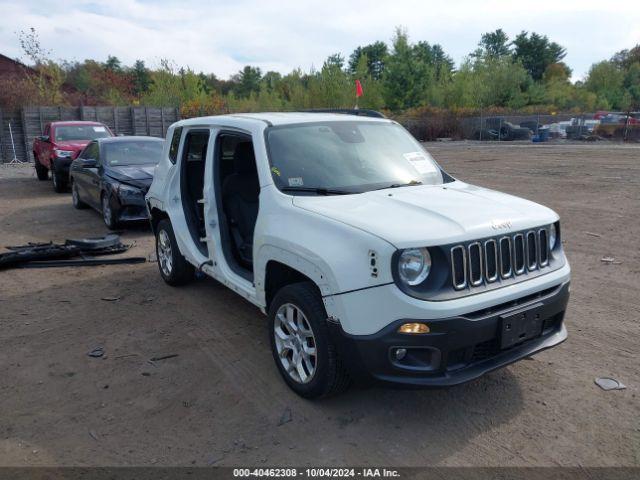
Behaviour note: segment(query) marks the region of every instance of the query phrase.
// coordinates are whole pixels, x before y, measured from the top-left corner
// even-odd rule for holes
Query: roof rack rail
[[[378,111],[367,109],[309,109],[302,112],[309,113],[335,113],[352,115],[372,117],[379,118],[386,118],[386,116]]]

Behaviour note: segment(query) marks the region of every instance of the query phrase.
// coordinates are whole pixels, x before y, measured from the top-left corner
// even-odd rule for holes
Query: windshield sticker
[[[106,131],[105,127],[100,126],[96,126],[92,129],[96,132],[104,132]]]
[[[279,176],[281,176],[281,174],[278,168],[274,166],[272,167],[271,168],[271,172],[276,175]]]
[[[421,152],[410,152],[403,155],[406,159],[412,163],[412,164],[420,174],[434,173],[438,172],[434,164],[428,160],[426,156]]]
[[[303,181],[302,177],[292,177],[288,178],[288,185],[293,187],[302,186],[303,186]]]

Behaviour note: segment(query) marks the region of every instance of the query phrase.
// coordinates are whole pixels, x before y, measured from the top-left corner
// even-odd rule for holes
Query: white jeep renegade
[[[563,342],[567,335],[563,320],[569,294],[570,269],[562,248],[557,214],[545,207],[516,197],[470,185],[449,176],[408,132],[392,120],[370,116],[312,112],[244,114],[189,119],[175,123],[169,129],[163,155],[146,198],[156,244],[160,274],[171,286],[191,281],[196,269],[218,280],[260,308],[269,318],[269,334],[275,362],[287,384],[302,397],[317,397],[343,390],[353,378],[365,377],[392,384],[446,386],[461,383]]]

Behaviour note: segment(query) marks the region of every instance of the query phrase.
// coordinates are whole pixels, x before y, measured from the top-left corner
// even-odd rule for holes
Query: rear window
[[[171,162],[175,164],[177,159],[179,146],[182,132],[182,127],[179,127],[174,130],[172,139],[170,147],[169,156]]]
[[[136,140],[130,141],[106,142],[103,147],[105,161],[111,166],[132,165],[154,165],[158,163],[162,155],[163,141],[159,140]]]
[[[57,126],[55,129],[55,141],[93,140],[98,138],[111,137],[112,135],[106,127],[101,125],[71,125],[67,126]]]

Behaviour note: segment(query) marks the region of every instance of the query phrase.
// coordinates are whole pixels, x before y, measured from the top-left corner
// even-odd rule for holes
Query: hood
[[[76,158],[79,154],[88,144],[91,140],[74,140],[72,141],[56,141],[54,144],[54,148],[62,150],[73,151],[72,158]]]
[[[295,196],[293,202],[295,206],[314,212],[371,233],[389,242],[398,248],[439,245],[499,235],[552,223],[558,219],[557,214],[548,208],[521,198],[456,181],[448,184],[429,186],[414,186],[374,191],[361,194],[338,196]]]
[[[110,166],[105,169],[105,173],[110,177],[122,183],[128,184],[139,188],[148,189],[152,182],[155,164],[151,164],[147,165],[132,165]]]
[[[84,148],[91,140],[76,140],[72,141],[55,141],[55,147],[59,149],[70,150],[78,151]]]

